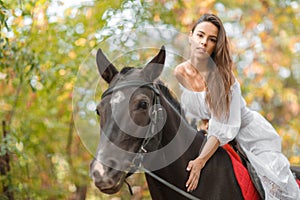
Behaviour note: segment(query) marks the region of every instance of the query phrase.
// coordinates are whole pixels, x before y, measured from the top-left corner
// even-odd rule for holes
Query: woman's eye
[[[141,109],[147,109],[149,105],[149,103],[145,101],[141,101],[141,103],[140,101],[138,107]]]

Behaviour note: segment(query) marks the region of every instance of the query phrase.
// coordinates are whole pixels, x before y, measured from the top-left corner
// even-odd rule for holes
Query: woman
[[[232,61],[229,48],[229,43],[221,20],[216,16],[212,14],[204,14],[198,21],[192,29],[189,36],[190,49],[191,51],[190,59],[178,65],[175,69],[174,73],[181,86],[182,90],[181,102],[184,109],[189,117],[201,119],[208,123],[208,131],[207,141],[200,154],[196,159],[189,162],[187,169],[190,173],[189,177],[186,183],[187,191],[191,191],[196,189],[199,179],[201,170],[220,145],[224,145],[235,138],[242,148],[253,166],[256,170],[264,188],[266,199],[300,199],[300,193],[299,188],[290,170],[289,160],[281,153],[281,139],[271,124],[258,113],[250,110],[246,106],[245,101],[241,95],[240,86],[232,71]]]

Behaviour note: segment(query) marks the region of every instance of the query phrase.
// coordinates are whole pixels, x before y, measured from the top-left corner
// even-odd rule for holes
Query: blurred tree
[[[72,87],[78,67],[84,58],[97,43],[97,39],[93,36],[95,29],[100,29],[104,22],[102,16],[106,9],[120,5],[119,1],[103,1],[98,3],[88,2],[82,5],[68,6],[62,1],[45,2],[47,1],[23,1],[19,4],[15,1],[7,1],[1,5],[6,8],[5,19],[1,24],[8,24],[0,31],[6,40],[1,40],[1,72],[0,76],[1,102],[0,119],[7,122],[9,136],[6,142],[1,139],[1,147],[6,146],[12,158],[10,174],[0,179],[5,180],[12,176],[11,188],[16,199],[34,199],[38,198],[49,199],[84,199],[90,180],[88,176],[88,170],[91,157],[81,144],[80,139],[75,133],[72,117]],[[7,153],[2,149],[1,154]]]

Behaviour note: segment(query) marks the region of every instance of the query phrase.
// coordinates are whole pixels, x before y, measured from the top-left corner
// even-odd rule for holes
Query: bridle
[[[148,146],[155,135],[160,134],[159,137],[161,137],[161,133],[157,131],[157,125],[158,123],[163,121],[163,110],[160,101],[160,92],[155,84],[150,82],[134,81],[126,81],[128,82],[121,83],[107,89],[102,95],[101,99],[119,90],[130,87],[144,88],[148,88],[154,92],[153,107],[153,109],[151,113],[151,120],[147,130],[146,134],[138,151],[133,159],[132,164],[129,171],[126,176],[127,178],[131,175],[140,167],[142,162],[144,158],[144,154],[148,152]]]
[[[157,124],[163,121],[164,115],[160,100],[160,92],[155,84],[151,82],[133,81],[126,81],[128,82],[121,83],[109,88],[102,93],[101,99],[111,94],[116,91],[120,90],[124,88],[133,87],[143,88],[143,87],[151,89],[154,93],[153,108],[151,115],[151,120],[149,126],[146,133],[146,137],[144,138],[140,147],[133,160],[129,170],[126,175],[124,181],[127,185],[131,194],[133,194],[130,184],[125,180],[130,176],[135,173],[138,169],[141,169],[158,181],[189,199],[196,200],[200,200],[200,199],[182,190],[174,185],[159,177],[157,175],[143,167],[142,164],[144,156],[148,151],[148,146],[153,138],[157,135],[160,137],[159,142],[160,142],[162,136],[161,131],[157,133]]]

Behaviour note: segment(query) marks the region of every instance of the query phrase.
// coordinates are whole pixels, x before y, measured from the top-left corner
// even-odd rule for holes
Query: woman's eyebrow
[[[206,35],[206,33],[200,30],[199,29],[197,33],[200,33]],[[209,35],[209,37],[213,37],[217,39],[217,36],[213,35]]]

